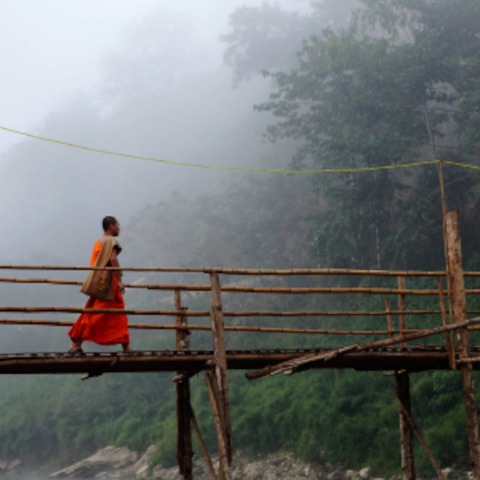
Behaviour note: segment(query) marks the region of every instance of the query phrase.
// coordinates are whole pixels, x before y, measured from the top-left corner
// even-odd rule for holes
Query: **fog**
[[[261,136],[268,120],[253,112],[253,105],[267,96],[268,83],[259,78],[234,86],[232,71],[223,63],[224,46],[219,37],[229,31],[229,16],[238,5],[259,5],[256,1],[236,1],[97,0],[81,1],[41,0],[5,1],[1,4],[0,29],[3,66],[0,82],[1,126],[93,148],[165,160],[173,164],[96,153],[0,131],[0,214],[3,235],[0,241],[0,264],[87,265],[92,242],[101,234],[101,219],[106,215],[115,215],[122,223],[124,248],[122,263],[126,265],[145,260],[135,242],[143,235],[131,222],[144,208],[176,195],[189,198],[222,190],[242,174],[176,165],[182,163],[227,167],[232,166],[287,165],[288,157],[264,141]],[[1,305],[34,306],[64,305],[81,306],[86,298],[73,288],[1,283],[0,298]],[[6,326],[2,331],[1,352],[62,349],[65,342],[65,330]],[[11,276],[72,278],[71,274],[15,271]],[[307,2],[284,2],[291,5],[307,7]],[[73,316],[50,314],[50,318],[67,319]],[[129,297],[129,306],[136,305],[133,292]],[[72,276],[80,281],[83,273]],[[166,221],[165,230],[172,228]]]
[[[0,80],[1,126],[51,139],[44,141],[0,130],[0,215],[3,233],[0,243],[0,265],[87,265],[92,242],[101,235],[101,219],[106,215],[116,215],[122,226],[122,264],[126,266],[152,265],[150,258],[142,254],[143,212],[165,200],[177,198],[194,202],[197,196],[216,194],[244,181],[245,173],[228,171],[228,167],[289,168],[294,144],[273,144],[265,140],[264,133],[272,118],[253,109],[268,98],[271,84],[261,73],[262,64],[251,66],[240,82],[239,75],[224,57],[227,46],[223,38],[232,31],[231,16],[242,5],[267,10],[275,5],[252,0],[204,0],[200,2],[156,0],[93,0],[89,1],[29,0],[19,2],[7,0],[2,2],[0,20],[1,49],[5,73]],[[0,288],[0,302],[4,305],[36,306],[43,305],[81,306],[86,299],[77,290],[47,286],[4,285]],[[276,67],[293,59],[303,39],[310,31],[299,30],[287,50],[277,49],[268,60]],[[43,329],[31,329],[36,349],[56,348],[64,342],[64,330],[57,329],[53,338]],[[169,240],[177,254],[159,256],[163,266],[176,267],[179,257],[195,265],[192,251],[178,252],[175,233],[170,232]],[[301,15],[310,11],[310,1],[284,0],[280,8]],[[16,333],[16,341],[10,342],[8,334],[2,338],[2,351],[18,350],[24,329],[5,328]],[[154,214],[157,229],[183,231],[183,226]],[[27,272],[12,275],[64,277],[62,273]],[[133,292],[129,297],[129,305],[134,307],[136,300]],[[76,149],[61,142],[87,147]],[[26,348],[33,343],[26,337]]]
[[[290,160],[261,139],[267,119],[253,112],[253,105],[266,97],[268,83],[257,77],[234,88],[231,71],[222,60],[224,48],[219,37],[228,32],[228,16],[240,5],[259,6],[257,1],[193,2],[102,0],[88,2],[51,0],[15,2],[3,1],[0,25],[4,63],[1,94],[2,112],[0,125],[94,148],[180,162],[218,166],[256,167],[268,161],[276,166],[285,166]],[[142,208],[180,192],[191,196],[223,188],[235,175],[221,170],[193,168],[99,154],[26,138],[1,131],[0,136],[0,181],[1,193],[0,216],[3,226],[0,257],[3,263],[51,262],[69,264],[82,262],[93,238],[99,234],[100,219],[107,214],[115,214],[126,227],[129,219]],[[281,7],[308,9],[308,2],[283,2]]]

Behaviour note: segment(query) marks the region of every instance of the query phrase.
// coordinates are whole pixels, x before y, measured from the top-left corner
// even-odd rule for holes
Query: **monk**
[[[72,341],[69,353],[76,354],[83,354],[82,341],[89,341],[104,345],[121,344],[124,352],[131,352],[127,316],[122,313],[82,313],[71,328],[68,334]],[[114,216],[106,216],[102,222],[104,233],[103,237],[97,240],[93,247],[89,266],[106,266],[119,267],[118,255],[122,251],[117,239],[120,232],[120,225]],[[125,309],[123,294],[125,289],[122,279],[122,273],[119,269],[108,276],[108,294],[101,299],[90,296],[85,306],[86,309]],[[91,274],[95,276],[95,271]]]

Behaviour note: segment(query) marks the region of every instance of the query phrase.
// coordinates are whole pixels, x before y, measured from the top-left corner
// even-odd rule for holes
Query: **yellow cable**
[[[450,161],[445,160],[444,163],[450,165],[459,167],[472,169],[476,170],[480,170],[480,166],[478,165],[465,164],[465,163]]]
[[[387,165],[372,167],[368,167],[337,169],[330,168],[302,170],[274,169],[247,167],[237,167],[219,166],[181,162],[170,161],[153,157],[118,152],[95,148],[42,136],[9,128],[4,126],[0,126],[0,130],[37,140],[56,144],[100,154],[160,163],[177,166],[218,170],[265,173],[298,174],[307,175],[311,175],[327,173],[355,173],[416,167],[435,164],[439,163],[439,159],[415,162],[405,164]],[[444,162],[452,164],[454,162]]]

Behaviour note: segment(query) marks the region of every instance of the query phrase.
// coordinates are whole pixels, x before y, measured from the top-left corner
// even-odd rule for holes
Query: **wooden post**
[[[192,480],[193,476],[192,470],[193,470],[192,460],[193,454],[191,428],[191,418],[190,395],[189,376],[189,372],[178,372],[175,378],[176,384],[177,414],[177,460],[179,468],[179,473],[186,480]],[[187,329],[176,330],[176,351],[188,351],[190,347],[189,331]],[[177,311],[187,311],[181,305],[181,292],[177,289],[175,292],[175,306]],[[184,315],[176,315],[176,326],[184,326],[188,324],[188,318]]]
[[[448,320],[447,314],[443,284],[443,278],[439,276],[438,280],[439,300],[442,320],[442,324],[444,327],[448,325],[447,318]],[[452,332],[445,332],[446,347],[447,347],[449,358],[450,367],[453,369],[456,369],[456,364],[455,351],[454,344],[452,336]]]
[[[391,313],[390,301],[387,297],[385,300],[386,317],[387,319],[387,325],[389,333],[390,338],[391,337],[395,334],[394,333],[393,321]]]
[[[212,305],[210,310],[214,352],[214,367],[213,374],[207,374],[207,383],[209,390],[213,411],[215,416],[217,408],[219,419],[217,433],[219,447],[221,476],[227,480],[231,478],[230,467],[232,459],[231,434],[231,427],[229,410],[228,387],[227,375],[228,371],[224,335],[224,320],[219,277],[218,272],[212,272],[210,275],[212,294]]]
[[[403,335],[406,328],[406,321],[404,312],[406,308],[406,298],[405,294],[398,294],[398,309],[400,313],[399,316],[399,327],[400,335]],[[404,276],[398,276],[397,281],[398,289],[405,290],[406,286],[406,280]],[[402,342],[402,347],[407,348],[407,342]]]
[[[404,480],[416,480],[414,449],[414,432],[405,414],[411,415],[411,409],[410,388],[409,375],[407,371],[395,372],[397,398],[399,402],[399,419],[401,450],[401,466]]]
[[[461,243],[457,212],[447,212],[445,219],[448,271],[451,296],[450,301],[453,307],[454,323],[463,323],[466,318],[466,300],[462,260]],[[480,438],[478,425],[477,404],[475,396],[475,390],[472,373],[472,363],[461,363],[460,370],[462,378],[469,448],[470,466],[474,479],[480,480]],[[468,328],[457,330],[458,354],[459,360],[463,360],[469,357]]]

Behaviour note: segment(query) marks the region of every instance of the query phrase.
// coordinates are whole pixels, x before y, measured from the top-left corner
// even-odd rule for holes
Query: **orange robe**
[[[126,315],[121,313],[112,314],[102,313],[82,313],[69,331],[69,335],[72,340],[78,340],[91,341],[102,345],[125,344],[130,344],[128,328],[128,320]],[[113,283],[114,297],[112,301],[105,300],[101,300],[90,297],[86,303],[85,308],[102,309],[125,309],[123,295],[118,288],[118,280],[116,275],[113,275]],[[97,240],[93,248],[90,261],[90,266],[94,266],[96,260],[102,248],[103,244],[102,240]]]

